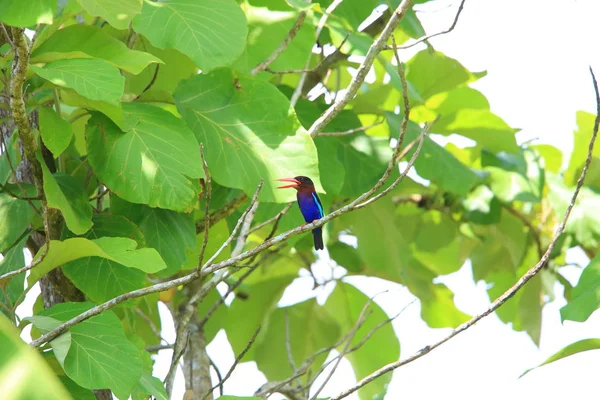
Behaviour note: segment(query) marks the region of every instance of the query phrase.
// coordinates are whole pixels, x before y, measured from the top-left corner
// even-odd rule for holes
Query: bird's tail
[[[312,231],[313,236],[314,240],[314,246],[316,250],[319,250],[324,248],[322,234],[322,228],[320,227],[313,230]]]

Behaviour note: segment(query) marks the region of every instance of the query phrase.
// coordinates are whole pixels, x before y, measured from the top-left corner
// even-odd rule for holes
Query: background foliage
[[[157,304],[164,301],[177,319],[199,285],[134,299],[76,325],[37,352],[22,344],[12,323],[21,329],[32,323],[34,339],[87,310],[124,293],[181,276],[197,267],[204,238],[207,181],[200,150],[202,144],[212,180],[211,221],[206,256],[211,257],[228,237],[260,181],[265,181],[249,234],[226,247],[217,262],[303,223],[298,208],[283,209],[294,193],[276,190],[276,178],[301,175],[312,177],[327,212],[370,189],[386,169],[404,113],[401,79],[391,50],[378,53],[371,75],[355,96],[319,136],[311,137],[306,131],[347,85],[399,1],[344,1],[334,10],[317,38],[318,23],[330,2],[293,0],[166,0],[159,2],[136,0],[30,0],[26,7],[19,0],[1,0],[0,17],[4,30],[0,38],[2,153],[0,157],[0,275],[24,267],[24,248],[33,254],[38,263],[25,280],[25,272],[0,281],[0,344],[0,388],[24,359],[36,366],[36,374],[11,382],[16,398],[41,395],[29,391],[44,386],[44,397],[90,399],[107,389],[120,399],[167,398],[163,383],[152,375],[152,354],[161,342]],[[574,153],[565,164],[561,150],[548,145],[517,144],[514,129],[492,112],[485,95],[468,85],[485,76],[485,71],[472,71],[429,45],[404,63],[411,109],[405,145],[417,139],[423,123],[435,121],[413,168],[420,179],[406,178],[389,196],[363,209],[343,215],[325,226],[325,241],[333,266],[343,266],[347,275],[373,276],[400,283],[419,299],[422,319],[432,328],[456,327],[470,318],[454,305],[452,291],[435,278],[455,272],[469,259],[475,280],[487,282],[490,299],[498,297],[540,258],[568,204],[586,156],[595,116],[578,112]],[[303,368],[310,372],[292,384],[311,387],[331,348],[345,353],[358,379],[401,357],[401,346],[383,310],[355,287],[339,278],[324,305],[312,299],[286,307],[277,307],[285,288],[317,259],[310,234],[295,236],[224,275],[220,271],[201,282],[207,290],[192,318],[208,343],[223,328],[236,355],[244,352],[257,327],[262,327],[242,361],[255,361],[270,383],[287,380]],[[562,284],[568,304],[561,310],[562,320],[585,321],[598,307],[600,223],[587,211],[600,207],[598,160],[594,159],[589,177],[564,233],[544,270],[496,312],[501,320],[540,343],[543,305],[552,299],[554,283]],[[31,56],[26,66],[23,94],[43,184],[36,184],[20,131],[11,89],[18,72],[20,27],[35,31],[35,41],[25,40]],[[591,259],[575,288],[561,275],[567,249],[580,246]],[[410,9],[393,33],[398,45],[426,35],[416,14]],[[31,316],[21,319],[14,312],[32,286],[40,281],[44,290]],[[262,72],[252,70],[280,46],[299,17],[306,17],[290,45]],[[389,373],[359,390],[360,399],[383,398]],[[233,301],[212,311],[223,294],[208,284],[222,279],[235,294]],[[573,344],[547,361],[598,347],[597,339]],[[362,24],[381,2],[389,8],[370,24]],[[471,140],[464,147],[453,143],[454,134]],[[315,278],[315,286],[328,283]]]

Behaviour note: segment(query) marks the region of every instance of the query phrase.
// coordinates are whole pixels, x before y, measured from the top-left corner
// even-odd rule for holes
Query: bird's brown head
[[[314,191],[314,185],[311,179],[305,176],[297,176],[293,178],[287,178],[277,179],[277,181],[284,182],[288,182],[288,185],[279,186],[278,188],[293,188],[301,192],[307,192]]]

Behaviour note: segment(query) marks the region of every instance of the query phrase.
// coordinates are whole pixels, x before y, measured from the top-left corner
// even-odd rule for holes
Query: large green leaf
[[[454,272],[461,266],[467,255],[461,250],[464,246],[455,226],[439,214],[423,213],[406,213],[396,216],[395,207],[389,202],[381,201],[368,207],[343,216],[342,223],[346,223],[358,240],[358,253],[364,262],[359,273],[386,279],[406,285],[411,292],[421,300],[421,316],[432,327],[454,327],[468,319],[467,315],[458,310],[453,303],[453,294],[444,284],[434,284],[433,280],[439,275]]]
[[[495,155],[485,150],[482,151],[481,164],[490,174],[489,179],[491,189],[498,198],[504,202],[509,203],[513,201],[534,202],[538,202],[542,199],[542,194],[545,183],[545,176],[540,157],[533,149],[522,149],[519,155],[515,154],[502,152]]]
[[[91,59],[79,58],[77,59],[57,60],[40,67],[32,65],[31,67],[36,74],[58,86],[74,89],[79,94],[89,99],[104,101],[116,105],[119,101],[123,93],[124,87],[124,79],[120,74],[118,69],[104,60],[96,59]]]
[[[525,370],[521,376],[521,377],[531,371],[540,367],[562,359],[570,356],[576,354],[587,351],[600,349],[600,339],[594,338],[589,339],[584,339],[568,345],[551,356],[542,363],[535,367]]]
[[[33,63],[47,63],[61,59],[86,58],[93,58],[102,59],[123,70],[137,75],[152,63],[162,63],[161,59],[144,51],[131,50],[123,43],[101,29],[97,27],[81,24],[74,24],[59,30],[33,51],[31,61]]]
[[[142,0],[77,0],[89,15],[101,17],[106,20],[109,24],[118,29],[126,29],[133,17],[141,12],[142,8]]]
[[[461,195],[466,195],[477,183],[481,182],[481,177],[473,170],[462,163],[451,153],[438,144],[430,138],[426,137],[420,154],[415,163],[415,168],[420,176],[431,181],[446,190]],[[401,116],[391,113],[385,113],[392,132],[398,132],[400,128]],[[414,124],[410,124],[406,134],[405,145],[418,138],[420,134],[420,130]],[[413,154],[413,150],[408,154]]]
[[[578,111],[576,115],[577,129],[573,133],[574,138],[573,151],[569,160],[569,164],[568,169],[565,174],[566,178],[566,183],[570,185],[574,185],[579,177],[582,166],[583,167],[588,151],[588,144],[591,140],[596,115],[582,111]],[[595,147],[593,153],[596,158],[600,155],[600,151],[599,147]]]
[[[192,132],[184,126],[183,122],[168,112],[157,107],[145,104],[126,103],[122,106],[133,126],[124,132],[105,117],[96,114],[89,122],[86,138],[90,163],[101,181],[116,194],[130,202],[147,204],[153,207],[160,207],[189,213],[197,200],[199,189],[198,179],[204,176],[198,143]]]
[[[61,91],[61,99],[65,104],[76,107],[80,107],[87,110],[95,110],[101,112],[109,118],[122,129],[130,129],[129,121],[125,121],[123,111],[120,103],[117,105],[102,101],[90,100],[80,95],[73,90],[67,89]],[[87,122],[88,118],[82,118],[72,123],[74,127],[83,120]],[[83,125],[85,128],[86,124]]]
[[[600,256],[596,256],[590,262],[583,271],[576,286],[573,288],[569,302],[560,311],[562,320],[569,320],[581,322],[586,321],[594,311],[600,307]]]
[[[232,303],[228,311],[228,317],[224,327],[229,341],[235,354],[239,354],[243,351],[252,335],[259,325],[261,324],[263,333],[259,336],[259,340],[263,336],[266,329],[265,323],[270,317],[286,287],[291,283],[296,276],[292,275],[285,275],[251,284],[247,284],[242,287],[243,291],[247,294],[247,298],[236,297]],[[257,346],[252,346],[243,360],[255,360],[254,356]],[[256,270],[255,274],[261,272]],[[238,323],[243,320],[243,324]]]
[[[2,351],[0,351],[0,389],[4,398],[13,399],[25,399],[68,400],[72,398],[57,378],[47,363],[40,357],[39,353],[23,342],[14,326],[0,314],[0,343],[2,343]]]
[[[31,0],[24,2],[20,0],[2,0],[0,3],[0,21],[8,25],[19,27],[27,27],[34,26],[38,24],[52,24],[55,10],[56,12],[57,4],[56,0]]]
[[[101,303],[124,293],[143,287],[146,273],[136,268],[129,268],[117,262],[100,257],[84,257],[63,265],[62,269],[66,276],[91,300],[97,303]],[[141,247],[144,243],[144,238],[139,228],[125,217],[108,214],[96,214],[93,218],[94,227],[83,237],[90,239],[97,239],[101,237],[125,237],[135,240]]]
[[[317,303],[316,299],[311,299],[292,306],[277,309],[269,315],[268,326],[263,327],[263,340],[255,345],[255,359],[258,367],[270,381],[278,381],[292,376],[293,372],[286,350],[286,322],[289,323],[289,341],[293,360],[297,366],[302,365],[305,359],[313,355],[317,351],[332,345],[337,341],[340,335],[340,327],[325,308]],[[325,352],[315,358],[312,369],[317,370],[326,359],[327,353]]]
[[[298,16],[298,12],[275,12],[269,11],[264,8],[248,7],[246,14],[249,26],[248,43],[245,53],[235,65],[236,69],[243,66],[242,70],[249,71],[267,58],[285,39]],[[315,25],[304,23],[293,39],[293,45],[288,46],[269,67],[274,70],[303,69],[307,56],[312,50],[315,40]]]
[[[109,388],[120,398],[127,398],[141,377],[142,369],[142,363],[138,349],[128,340],[123,331],[120,321],[112,311],[105,311],[70,328],[68,332],[51,342],[55,355],[68,377],[81,386],[90,389],[102,389]],[[64,322],[90,309],[94,303],[61,303],[43,311],[37,316],[30,318],[34,325],[44,333],[47,329],[47,325],[39,325],[43,318],[59,322]]]
[[[253,78],[240,78],[237,83],[241,89],[236,88],[233,72],[227,70],[220,70],[208,75],[199,75],[181,83],[174,96],[179,110],[196,136],[206,147],[206,157],[214,179],[224,186],[239,188],[252,194],[261,179],[265,181],[259,199],[263,201],[288,202],[296,196],[291,191],[277,190],[275,179],[303,175],[312,178],[318,191],[322,191],[318,169],[317,154],[313,141],[300,124],[287,99],[272,84]]]
[[[46,107],[42,107],[38,110],[40,133],[41,137],[46,147],[51,151],[56,159],[68,146],[73,136],[73,131],[70,123],[63,119],[51,108]]]
[[[154,397],[150,397],[156,400],[168,400],[165,388],[161,380],[157,378],[146,372],[143,372],[141,376],[140,381],[134,389],[133,398],[135,400],[142,399],[146,399],[148,398],[147,394]],[[140,396],[141,397],[136,397],[136,394]]]
[[[0,193],[0,221],[3,221],[0,225],[0,252],[5,250],[16,242],[30,224],[34,211],[26,200],[19,200],[5,193]]]
[[[25,272],[12,277],[9,282],[0,284],[0,303],[4,304],[9,309],[16,308],[16,303],[20,298],[24,291]],[[3,258],[0,262],[0,275],[17,270],[25,265],[24,252],[24,247],[29,235],[25,235],[20,242],[16,244],[8,251],[3,254]],[[13,317],[7,314],[4,307],[0,307],[0,311],[9,317]]]
[[[594,189],[584,186],[579,193],[576,204],[572,211],[566,226],[565,232],[572,235],[577,241],[587,248],[596,248],[600,242],[600,215],[589,210],[596,210],[600,205],[600,193]],[[573,188],[569,187],[557,176],[548,176],[547,181],[550,189],[547,197],[556,216],[560,219],[564,214],[572,196]]]
[[[499,152],[503,151],[511,153],[518,153],[518,148],[516,141],[515,134],[518,130],[512,128],[499,117],[488,110],[484,109],[461,109],[454,113],[443,115],[431,128],[432,132],[444,134],[451,134],[455,133],[472,139],[484,147],[494,152]]]
[[[408,61],[406,75],[407,79],[419,93],[421,97],[425,100],[438,93],[449,91],[472,80],[472,74],[457,61],[437,51],[431,51],[427,49],[416,54],[412,59]]]
[[[200,3],[195,0],[167,0],[160,2],[145,2],[141,14],[135,17],[133,24],[135,31],[147,37],[153,45],[162,48],[174,48],[187,55],[205,72],[221,66],[230,65],[244,50],[248,30],[245,16],[239,5],[233,0],[205,0]],[[155,29],[158,25],[162,29]]]
[[[156,249],[165,261],[167,269],[160,274],[171,275],[180,269],[187,261],[186,249],[195,247],[196,241],[196,231],[192,216],[178,213],[169,210],[145,207],[144,217],[138,223],[140,228],[145,236],[147,245]]]
[[[52,174],[39,154],[38,158],[42,166],[44,182],[44,190],[46,197],[48,207],[59,209],[64,217],[67,227],[73,232],[77,234],[82,234],[89,230],[92,225],[92,208],[88,201],[88,197],[82,184],[72,176],[61,173]]]
[[[127,238],[103,237],[93,240],[82,238],[73,238],[62,241],[54,240],[50,241],[47,253],[41,262],[33,269],[27,281],[30,287],[49,271],[68,262],[85,257],[101,257],[119,263],[126,267],[138,269],[148,273],[155,273],[167,267],[155,249],[148,248],[136,249],[137,243],[133,240]],[[37,261],[46,251],[44,246],[35,257]]]
[[[398,360],[400,356],[400,344],[391,325],[387,324],[379,329],[363,344],[361,348],[345,356],[351,363],[358,381],[386,364]],[[370,299],[353,286],[339,280],[334,290],[327,300],[325,308],[341,327],[343,335],[353,329],[357,322],[362,309]],[[369,307],[369,311],[364,314],[366,320],[356,332],[349,348],[356,346],[379,324],[388,319],[387,315],[374,301]],[[384,375],[359,390],[359,397],[364,400],[383,397],[387,390],[387,386],[391,380],[392,375]],[[347,343],[343,343],[337,350],[342,351]]]

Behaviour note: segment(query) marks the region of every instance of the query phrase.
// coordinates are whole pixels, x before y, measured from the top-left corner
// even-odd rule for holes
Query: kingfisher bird
[[[286,178],[278,179],[278,181],[285,182],[290,182],[291,184],[277,187],[280,188],[293,188],[297,190],[297,202],[306,223],[310,223],[323,217],[324,216],[324,212],[322,204],[315,190],[314,184],[311,179],[305,176],[297,176],[293,178]],[[322,227],[319,227],[312,230],[314,241],[314,246],[316,250],[323,249]]]

